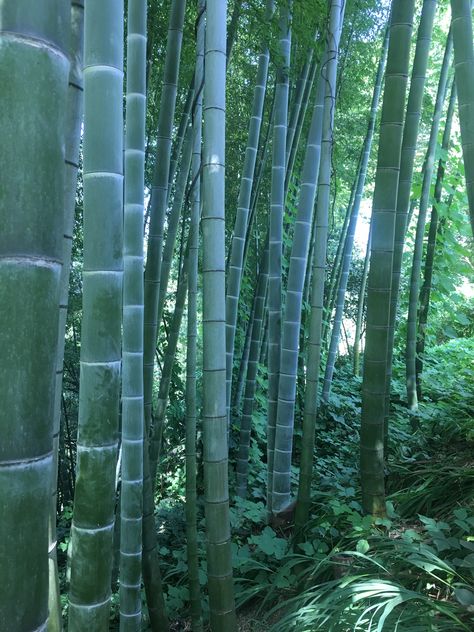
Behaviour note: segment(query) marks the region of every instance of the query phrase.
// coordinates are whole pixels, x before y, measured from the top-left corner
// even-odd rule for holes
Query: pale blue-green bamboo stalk
[[[143,275],[143,235],[145,144],[146,92],[146,43],[147,5],[146,0],[128,0],[127,37],[126,133],[125,138],[124,238],[124,261],[122,381],[122,445],[120,533],[120,632],[138,632],[141,628],[141,573],[142,549],[144,415],[143,396],[143,304],[144,298]]]
[[[311,315],[308,345],[307,380],[303,421],[303,435],[299,485],[295,520],[299,527],[308,519],[310,499],[310,491],[314,444],[314,433],[317,411],[318,385],[321,356],[321,340],[325,278],[326,274],[326,256],[330,194],[331,161],[333,138],[334,112],[336,105],[336,86],[339,46],[346,4],[343,0],[331,0],[326,50],[326,62],[321,66],[321,80],[325,85],[325,91],[320,163],[317,194],[315,233],[311,298]],[[280,508],[284,508],[289,502],[291,489],[290,485],[291,449],[289,456],[284,455],[284,451],[289,452],[281,442],[284,467],[279,468],[281,472],[287,470],[279,489],[275,487]]]
[[[273,481],[273,497],[272,504],[274,513],[281,511],[289,502],[291,458],[296,394],[298,359],[303,293],[312,228],[314,207],[320,166],[323,120],[326,81],[321,77],[318,86],[306,148],[301,179],[301,188],[294,229],[293,245],[291,251],[286,296],[286,305],[282,331],[278,401]],[[285,498],[279,498],[282,493]]]
[[[185,465],[186,471],[185,493],[186,497],[185,511],[186,519],[187,558],[189,583],[191,624],[193,632],[201,632],[203,628],[200,585],[199,580],[199,560],[197,522],[197,497],[196,480],[197,464],[196,445],[197,407],[196,398],[197,328],[198,264],[199,234],[199,225],[201,209],[200,185],[202,127],[202,88],[204,77],[205,0],[198,0],[198,15],[196,25],[196,69],[195,74],[196,98],[193,110],[193,151],[191,168],[193,188],[191,194],[191,203],[188,264],[189,269],[188,280],[187,343],[186,368],[186,389],[185,393],[186,411]]]
[[[265,42],[259,58],[247,144],[241,178],[234,230],[231,247],[230,262],[227,280],[226,303],[226,390],[228,423],[230,423],[230,408],[235,339],[241,283],[242,277],[244,249],[249,216],[249,210],[254,179],[257,154],[267,83],[269,60],[268,42]],[[265,21],[268,23],[273,13],[274,7],[274,0],[266,0]]]
[[[68,112],[68,35],[70,28],[70,3],[65,0],[42,0],[32,3],[22,0],[3,0],[0,5],[0,129],[2,160],[0,181],[0,380],[0,545],[1,575],[0,602],[0,630],[46,630],[48,623],[48,546],[54,571],[55,532],[48,537],[48,521],[54,530],[56,506],[52,507],[52,484],[55,480],[57,440],[53,441],[59,417],[54,408],[55,372],[61,351],[57,351],[65,204],[70,208],[69,190],[70,178],[65,172],[65,140],[72,155],[71,127],[65,117]]]
[[[203,278],[203,411],[202,416],[205,518],[206,525],[208,586],[211,630],[215,632],[234,632],[237,628],[234,600],[229,509],[227,427],[226,403],[225,280],[225,140],[226,17],[227,0],[207,0],[205,59],[203,158],[202,163],[203,208],[201,221],[203,244],[202,272]]]
[[[100,3],[86,2],[85,7],[84,132],[84,231],[83,316],[81,342],[80,381],[76,482],[73,520],[71,530],[71,576],[68,614],[70,631],[105,630],[108,626],[110,604],[115,500],[115,485],[120,387],[121,353],[122,299],[123,167],[123,2],[119,0],[104,0]]]
[[[380,58],[377,70],[367,131],[363,147],[363,151],[358,173],[356,190],[344,247],[339,284],[337,293],[336,308],[328,355],[326,362],[324,381],[322,393],[322,400],[327,402],[329,398],[337,351],[339,343],[345,297],[349,275],[354,241],[360,206],[364,189],[375,126],[376,119],[388,46],[388,27],[385,32]]]
[[[267,510],[269,517],[272,511],[272,503],[275,435],[277,414],[281,337],[282,285],[282,242],[285,195],[286,140],[288,117],[289,72],[290,66],[291,38],[290,22],[291,8],[291,0],[281,5],[279,24],[280,28],[279,51],[280,58],[277,73],[275,99],[275,110],[272,153],[271,204],[269,226],[269,265],[268,298],[269,329],[268,340],[268,402],[267,425]]]
[[[417,329],[417,314],[425,228],[427,211],[430,199],[430,190],[434,172],[436,148],[441,117],[447,90],[447,85],[453,47],[451,33],[449,33],[447,40],[438,84],[437,93],[434,109],[429,140],[424,165],[422,186],[413,255],[413,259],[410,279],[405,360],[406,360],[406,376],[407,398],[409,409],[413,412],[417,410],[418,402],[416,387],[416,351]]]

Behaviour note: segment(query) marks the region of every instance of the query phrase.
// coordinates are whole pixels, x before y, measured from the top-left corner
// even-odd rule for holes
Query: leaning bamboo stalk
[[[269,60],[269,52],[268,45],[266,41],[259,58],[248,137],[240,185],[233,238],[232,239],[226,296],[226,390],[228,423],[230,423],[230,410],[235,337],[238,313],[238,307],[242,276],[244,251],[249,215],[249,210],[255,173],[256,162],[267,83]],[[266,0],[265,22],[269,22],[273,12],[274,0]]]
[[[426,216],[430,198],[430,190],[435,164],[435,157],[439,127],[446,95],[449,69],[451,64],[452,51],[453,47],[451,33],[449,33],[446,44],[439,80],[429,140],[424,165],[422,186],[416,231],[410,280],[405,359],[406,363],[406,378],[407,398],[409,409],[413,412],[417,410],[418,402],[416,387],[416,351],[418,298],[419,294]]]
[[[474,141],[474,94],[472,90],[474,71],[474,55],[472,17],[472,5],[471,0],[451,0],[453,41],[454,45],[455,73],[458,95],[458,106],[465,172],[466,189],[468,199],[471,225],[474,233],[474,157],[473,153]]]
[[[425,345],[426,329],[428,318],[435,252],[439,225],[438,207],[441,201],[446,163],[446,159],[441,157],[439,161],[434,193],[434,203],[432,208],[430,222],[422,286],[420,291],[419,304],[418,329],[416,352],[416,376],[418,401],[422,396],[422,377]],[[449,150],[453,115],[456,102],[456,84],[453,79],[449,102],[446,116],[442,142],[442,150],[447,154]]]
[[[388,27],[384,37],[374,88],[367,132],[364,142],[362,157],[360,164],[355,195],[345,242],[341,267],[341,276],[337,292],[336,308],[328,355],[326,362],[324,381],[322,392],[322,400],[327,402],[329,398],[337,351],[339,343],[345,297],[349,275],[354,241],[360,206],[362,198],[375,128],[375,124],[380,96],[388,46]]]
[[[57,355],[53,439],[53,476],[51,500],[51,518],[49,552],[49,611],[48,632],[59,632],[62,627],[62,618],[57,561],[56,517],[57,511],[57,481],[61,412],[65,334],[67,314],[73,233],[75,213],[77,176],[79,164],[79,150],[83,112],[83,60],[84,38],[84,3],[72,1],[70,7],[70,63],[65,144],[65,169],[66,167],[62,267],[59,306],[58,346]]]
[[[152,424],[152,401],[155,352],[158,330],[158,300],[160,288],[160,281],[165,215],[167,206],[171,148],[171,137],[175,110],[184,17],[187,0],[172,0],[170,12],[168,36],[164,72],[164,78],[160,104],[155,165],[152,180],[150,207],[150,222],[145,272],[144,331],[144,388],[145,430],[147,434]]]
[[[185,460],[186,480],[185,487],[186,501],[185,505],[188,571],[190,599],[190,610],[193,632],[201,632],[203,628],[202,619],[201,594],[199,579],[198,539],[197,524],[197,498],[196,479],[197,465],[196,442],[197,411],[196,392],[197,334],[198,259],[199,237],[199,223],[201,211],[200,186],[202,127],[202,90],[204,78],[205,0],[198,0],[198,15],[196,23],[196,69],[195,73],[196,97],[193,112],[193,152],[191,169],[192,175],[192,183],[189,240],[188,269],[187,345],[186,366],[186,389],[185,394],[186,416]]]
[[[298,494],[295,519],[296,524],[299,528],[307,521],[309,514],[310,496],[314,443],[314,431],[318,407],[318,388],[321,357],[321,339],[323,312],[324,289],[326,272],[326,256],[330,191],[331,160],[333,137],[334,113],[336,105],[336,86],[339,46],[346,4],[343,0],[331,0],[326,53],[327,63],[321,68],[321,79],[325,85],[325,91],[321,153],[321,159],[318,182],[318,197],[316,209],[315,238],[313,261],[310,328],[308,344],[307,380],[305,396],[305,408],[303,418],[303,433]],[[290,486],[290,479],[286,474],[285,501],[289,500]]]
[[[255,293],[253,310],[253,323],[251,333],[251,338],[242,414],[240,426],[239,446],[236,464],[236,491],[239,496],[245,498],[247,493],[251,425],[257,381],[257,376],[262,339],[262,333],[265,309],[265,300],[268,282],[268,247],[263,254],[263,260]]]
[[[392,366],[392,357],[403,252],[406,231],[409,224],[411,188],[419,125],[421,114],[427,67],[435,12],[438,0],[423,0],[422,11],[419,24],[409,92],[404,124],[400,166],[400,173],[396,204],[395,232],[392,271],[390,315],[388,349],[386,373],[385,420],[385,434],[388,434],[388,420]]]

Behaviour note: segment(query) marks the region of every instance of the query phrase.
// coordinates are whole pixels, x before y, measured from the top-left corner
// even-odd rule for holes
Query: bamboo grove
[[[316,504],[323,476],[320,446],[328,418],[345,433],[345,419],[330,412],[341,396],[340,375],[357,389],[356,467],[350,483],[371,526],[385,522],[393,507],[386,497],[390,455],[394,448],[394,414],[401,409],[414,434],[423,422],[424,391],[430,379],[425,359],[434,339],[430,326],[443,299],[435,281],[449,263],[446,242],[457,252],[472,287],[472,231],[474,227],[474,53],[471,0],[99,0],[0,0],[0,131],[2,158],[0,177],[0,570],[0,629],[4,632],[205,629],[222,632],[244,629],[240,614],[260,597],[236,562],[266,537],[286,539],[296,574],[301,568],[300,551],[316,550],[307,529],[331,496]],[[274,630],[344,630],[350,628],[283,623]],[[257,561],[248,575],[261,582]],[[251,529],[241,527],[254,510]]]

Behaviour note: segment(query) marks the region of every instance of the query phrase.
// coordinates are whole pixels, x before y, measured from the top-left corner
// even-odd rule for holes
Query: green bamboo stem
[[[409,223],[410,201],[414,164],[427,68],[434,17],[438,0],[423,0],[422,10],[417,35],[416,46],[405,118],[401,153],[400,172],[396,205],[395,232],[392,271],[390,315],[386,373],[385,420],[385,435],[388,436],[388,419],[390,399],[390,390],[392,367],[392,357],[397,310],[404,242],[406,233]]]
[[[245,499],[247,494],[249,459],[249,453],[252,418],[257,382],[257,376],[262,339],[262,334],[265,309],[265,301],[268,282],[268,245],[263,254],[263,259],[254,298],[251,338],[242,414],[240,427],[239,448],[236,463],[236,494]]]
[[[243,267],[243,260],[249,215],[250,202],[254,179],[256,162],[267,83],[269,60],[268,42],[264,43],[259,59],[253,98],[252,111],[249,127],[247,145],[245,153],[239,192],[233,238],[231,245],[230,263],[228,271],[226,297],[226,390],[228,423],[230,423],[230,412],[234,350],[240,292]],[[269,22],[273,13],[274,6],[274,0],[266,0],[265,23]]]
[[[147,5],[146,0],[129,0],[128,5],[125,161],[124,216],[124,262],[122,382],[122,456],[120,506],[120,630],[124,632],[135,632],[141,629],[141,579],[142,545],[144,418],[143,393],[143,322],[144,318],[143,255],[143,239],[142,222],[144,207],[145,131],[146,103],[146,43]]]
[[[368,237],[361,282],[358,299],[356,323],[354,338],[353,359],[353,368],[354,376],[359,377],[360,373],[360,346],[362,334],[363,317],[364,313],[364,308],[366,301],[366,289],[369,267],[371,244],[372,224],[369,229],[369,233]]]
[[[296,158],[308,106],[312,89],[318,69],[318,62],[315,58],[313,53],[313,59],[312,59],[308,77],[305,84],[302,105],[299,111],[294,135],[293,136],[286,163],[285,186],[285,192],[287,193]]]
[[[168,204],[178,164],[179,158],[182,150],[186,132],[188,130],[193,104],[195,98],[194,83],[194,77],[188,89],[186,99],[181,116],[179,125],[175,140],[172,148],[168,185]]]
[[[191,164],[192,150],[192,126],[187,129],[184,145],[181,165],[176,184],[176,188],[172,207],[168,219],[168,226],[165,244],[163,249],[160,276],[157,319],[157,326],[160,327],[167,293],[170,274],[178,229],[184,202],[186,188]]]
[[[423,245],[427,212],[430,199],[430,189],[434,171],[437,141],[441,117],[446,94],[453,47],[451,33],[449,33],[447,40],[439,79],[429,140],[424,165],[424,169],[418,217],[416,231],[410,281],[407,326],[406,348],[405,352],[407,400],[410,411],[416,412],[418,405],[418,401],[416,389],[416,365],[417,314],[423,251]]]
[[[318,406],[318,390],[321,355],[321,340],[323,313],[324,289],[326,273],[326,256],[330,194],[331,159],[332,151],[337,71],[340,38],[346,5],[345,0],[331,0],[325,59],[321,69],[321,80],[325,85],[325,90],[320,163],[317,196],[311,299],[311,315],[308,345],[307,379],[303,420],[303,432],[299,484],[295,518],[297,527],[301,527],[308,520],[310,500],[314,445],[314,435]],[[290,492],[290,478],[287,474],[284,500],[286,505]]]
[[[186,254],[176,294],[175,307],[172,320],[169,329],[167,346],[164,354],[163,365],[159,386],[157,403],[154,414],[154,424],[150,440],[150,471],[152,483],[152,489],[154,492],[157,467],[160,453],[163,429],[168,402],[171,383],[172,373],[179,337],[180,328],[185,305],[188,277],[188,257]]]
[[[407,83],[414,7],[414,0],[393,0],[389,44],[380,129],[379,146],[373,203],[371,251],[368,282],[366,346],[365,344],[362,402],[360,471],[363,507],[366,512],[373,515],[385,515],[384,462],[385,384],[390,317],[390,296],[397,202],[406,90]]]
[[[271,204],[269,226],[269,264],[268,297],[269,330],[268,339],[268,402],[267,425],[267,510],[269,518],[272,513],[275,436],[276,429],[278,400],[281,336],[282,288],[282,244],[285,195],[286,140],[288,117],[289,72],[290,67],[291,33],[289,24],[291,12],[291,1],[281,5],[279,23],[280,32],[279,41],[279,63],[277,70],[275,100],[275,113],[273,131],[271,190]]]
[[[202,620],[201,593],[199,579],[199,560],[197,522],[197,501],[196,478],[197,465],[196,444],[197,408],[196,391],[197,327],[198,265],[199,231],[199,223],[201,211],[200,186],[202,127],[202,87],[204,75],[205,0],[198,0],[198,16],[196,24],[196,62],[195,81],[197,85],[196,97],[193,113],[193,152],[191,169],[194,186],[191,195],[191,210],[189,240],[188,270],[187,345],[186,368],[186,389],[185,393],[186,411],[185,463],[186,473],[185,491],[186,497],[185,509],[186,521],[187,555],[190,600],[190,612],[193,632],[202,632],[203,627]]]
[[[57,558],[56,516],[57,510],[57,480],[60,434],[65,333],[69,290],[69,280],[75,211],[77,177],[83,108],[83,60],[84,38],[84,2],[70,2],[70,36],[69,51],[70,63],[65,140],[65,191],[62,266],[61,275],[61,286],[59,302],[59,316],[53,432],[53,478],[51,496],[51,506],[49,554],[49,609],[48,632],[59,632],[62,628],[62,612],[60,598]]]
[[[263,177],[269,153],[270,141],[270,134],[273,129],[273,125],[275,110],[275,89],[274,87],[265,137],[261,142],[260,157],[257,158],[257,163],[255,171],[254,182],[250,204],[249,216],[244,247],[243,262],[243,268],[245,272],[245,264],[247,260],[248,249],[251,241],[250,236],[252,232],[255,218],[257,213],[257,209],[261,187],[264,179]],[[228,259],[230,264],[230,250]]]
[[[150,464],[148,445],[144,441],[143,462],[143,534],[142,566],[143,580],[146,594],[147,608],[152,632],[168,632],[169,626],[163,592],[161,574],[159,564],[153,493],[151,487]]]
[[[458,94],[458,106],[465,172],[466,188],[468,200],[471,225],[474,233],[474,108],[474,94],[473,90],[474,62],[472,15],[471,0],[451,0],[452,18],[452,28],[454,48],[455,70],[455,76]]]
[[[234,396],[231,403],[232,408],[235,417],[239,417],[241,403],[246,374],[248,366],[254,317],[254,309],[252,306],[252,310],[246,326],[246,331],[244,345],[237,378],[236,383]]]
[[[294,236],[290,259],[286,295],[286,306],[282,329],[277,419],[276,425],[272,508],[274,513],[281,511],[289,504],[291,483],[290,477],[298,360],[302,305],[304,286],[313,219],[313,213],[320,166],[326,83],[322,78],[319,83],[312,115],[301,178],[301,187],[294,229]]]
[[[323,348],[325,348],[328,334],[331,317],[334,310],[336,300],[337,292],[342,270],[341,264],[343,257],[345,243],[352,212],[361,164],[362,157],[364,152],[364,147],[362,147],[357,166],[356,175],[353,182],[349,199],[340,233],[336,253],[331,268],[329,279],[327,297],[327,304],[325,307],[325,313],[323,323],[322,334]]]
[[[155,352],[158,330],[158,300],[160,289],[160,282],[165,216],[167,206],[171,148],[171,140],[175,109],[184,17],[186,4],[186,0],[172,0],[170,14],[163,83],[160,105],[157,138],[156,157],[151,189],[150,218],[147,258],[145,270],[144,333],[144,387],[145,433],[149,433],[152,423],[152,401]]]
[[[326,363],[324,380],[322,392],[322,400],[327,402],[329,398],[337,351],[339,344],[345,298],[351,262],[354,241],[360,206],[364,189],[375,126],[388,47],[388,27],[385,32],[379,63],[377,70],[367,131],[364,143],[357,181],[356,190],[344,247],[341,268],[341,275],[337,292],[336,308],[328,355]]]
[[[232,51],[237,35],[238,25],[240,17],[242,10],[243,0],[235,0],[232,14],[229,26],[226,43],[226,53],[227,65],[231,58]]]
[[[442,157],[439,161],[434,193],[434,203],[432,207],[428,237],[422,286],[420,292],[419,303],[418,330],[416,350],[416,371],[417,393],[418,400],[422,399],[422,378],[426,333],[426,328],[428,320],[434,261],[439,222],[438,207],[441,201],[445,169],[446,159]],[[442,142],[442,150],[447,154],[449,150],[453,115],[457,97],[455,80],[453,80],[446,116]]]
[[[123,210],[123,116],[122,112],[123,62],[123,3],[118,0],[105,0],[100,3],[88,2],[85,6],[84,136],[84,232],[83,311],[80,369],[81,373],[77,449],[77,463],[73,521],[71,529],[71,577],[69,597],[69,630],[107,629],[109,617],[115,504],[115,483],[120,389],[123,263],[122,254]]]
[[[287,168],[285,189],[287,192],[289,178],[291,174],[288,169],[289,161],[293,144],[295,140],[297,127],[299,123],[304,120],[304,116],[306,112],[309,97],[308,82],[315,79],[312,74],[314,51],[314,47],[308,51],[306,59],[300,74],[296,83],[294,101],[291,110],[287,132],[286,145],[286,168]],[[316,31],[314,37],[315,44],[318,32]],[[302,116],[300,118],[300,112],[302,112]]]
[[[57,440],[53,441],[58,421],[54,398],[58,354],[57,350],[65,203],[69,204],[70,174],[65,171],[64,143],[67,137],[68,152],[72,152],[71,128],[64,114],[69,113],[67,88],[69,69],[67,53],[70,24],[70,3],[40,0],[32,5],[24,0],[4,0],[0,5],[0,79],[3,86],[0,97],[0,129],[3,157],[0,196],[0,355],[4,359],[0,372],[0,390],[2,405],[0,415],[0,558],[2,562],[2,587],[0,593],[0,630],[44,630],[48,624],[48,548],[54,557],[54,534],[47,534],[52,508],[52,484],[55,479]]]
[[[207,0],[207,18],[205,52],[206,79],[204,87],[203,181],[203,207],[201,220],[203,243],[202,275],[203,279],[203,441],[205,520],[206,524],[208,585],[211,631],[216,632],[235,632],[236,626],[232,569],[229,512],[226,396],[225,325],[225,165],[225,87],[226,65],[226,0]]]

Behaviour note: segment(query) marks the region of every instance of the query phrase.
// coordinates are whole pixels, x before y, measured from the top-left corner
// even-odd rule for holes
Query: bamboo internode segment
[[[65,113],[67,109],[69,4],[61,0],[30,2],[23,0],[4,0],[0,5],[0,132],[2,140],[2,159],[0,194],[0,373],[0,556],[3,572],[0,606],[0,629],[32,631],[46,627],[48,616],[48,550],[52,484],[54,480],[53,419],[61,274],[65,172],[64,136],[66,127]]]
[[[84,97],[84,233],[83,312],[81,347],[77,472],[73,521],[71,531],[71,579],[69,597],[69,630],[104,629],[109,617],[111,590],[112,547],[115,508],[115,488],[121,367],[122,286],[123,272],[123,41],[123,3],[119,0],[105,0],[100,3],[87,2],[85,10]]]

